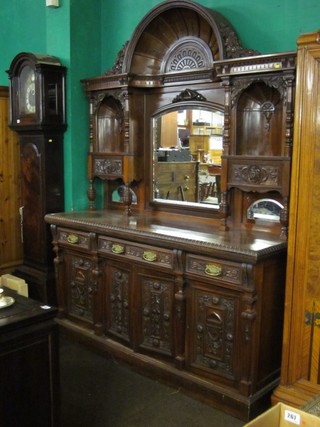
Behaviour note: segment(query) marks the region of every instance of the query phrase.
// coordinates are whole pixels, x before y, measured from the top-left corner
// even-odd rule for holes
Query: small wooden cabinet
[[[42,306],[39,302],[23,297],[4,287],[4,295],[15,298],[15,302],[12,306],[0,309],[0,401],[1,425],[8,427],[24,426],[29,427],[59,427],[59,365],[58,342],[58,326],[54,320],[58,310],[54,307]]]
[[[270,394],[277,384],[280,372],[280,356],[286,255],[286,244],[280,239],[269,240],[266,234],[253,231],[250,236],[242,232],[210,231],[208,222],[186,221],[179,215],[170,215],[163,226],[155,212],[129,216],[119,210],[94,212],[49,214],[45,220],[52,225],[59,303],[59,322],[67,331],[137,367],[180,386],[196,396],[236,416],[246,420],[255,416],[270,405]]]
[[[242,223],[244,227],[249,221],[246,212],[250,204],[256,200],[269,198],[282,205],[280,219],[281,229],[280,234],[282,238],[287,239],[289,198],[293,129],[294,93],[295,84],[296,52],[279,53],[262,57],[257,56],[250,58],[239,58],[235,60],[216,63],[217,74],[222,78],[222,83],[225,88],[225,111],[224,148],[222,159],[222,170],[221,187],[222,199],[220,211],[226,228],[229,215],[231,223]],[[269,224],[270,230],[273,224]]]

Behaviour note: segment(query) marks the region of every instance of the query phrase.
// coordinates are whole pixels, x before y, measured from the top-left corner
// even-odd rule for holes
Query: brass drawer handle
[[[67,237],[67,242],[71,244],[77,244],[79,241],[79,239],[77,235],[73,234],[69,234]]]
[[[216,277],[221,275],[222,273],[222,267],[214,264],[207,264],[205,268],[205,273],[210,276],[214,276]]]
[[[147,261],[154,262],[152,261],[156,261],[157,257],[157,254],[155,252],[149,251],[144,251],[143,255],[143,259]]]
[[[119,254],[120,254],[124,253],[125,249],[124,246],[123,246],[119,244],[113,244],[111,249],[112,253]]]

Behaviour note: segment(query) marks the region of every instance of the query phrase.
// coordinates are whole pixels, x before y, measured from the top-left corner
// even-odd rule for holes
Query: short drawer
[[[237,285],[245,284],[246,277],[245,272],[246,268],[246,264],[240,264],[213,258],[208,258],[191,254],[187,254],[186,259],[186,272],[200,277],[204,277],[208,279],[214,279],[217,281],[228,283],[233,283]]]
[[[112,254],[116,256],[122,257],[126,260],[132,260],[163,267],[170,269],[173,269],[173,261],[174,263],[173,251],[164,249],[151,247],[146,245],[142,245],[130,242],[107,238],[107,237],[100,236],[98,239],[98,251],[102,254]]]
[[[58,228],[57,233],[57,239],[59,244],[62,244],[71,247],[79,247],[83,249],[90,249],[90,233],[82,232],[77,231],[63,228]]]

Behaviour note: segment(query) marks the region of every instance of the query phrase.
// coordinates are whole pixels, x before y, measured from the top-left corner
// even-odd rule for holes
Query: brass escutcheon
[[[77,235],[73,234],[69,234],[67,237],[67,239],[68,243],[73,244],[77,244],[79,241],[79,239]]]
[[[112,252],[116,254],[120,254],[124,253],[125,249],[124,246],[123,246],[119,244],[113,244],[111,250]]]
[[[144,260],[152,262],[152,261],[156,261],[157,257],[157,254],[155,252],[149,251],[144,251],[143,256],[143,258]]]
[[[205,272],[207,275],[214,276],[220,276],[222,273],[222,267],[214,264],[207,264],[205,268]]]

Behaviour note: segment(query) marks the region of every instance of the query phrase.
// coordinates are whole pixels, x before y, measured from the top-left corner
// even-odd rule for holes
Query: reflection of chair
[[[211,181],[212,182],[208,182],[200,184],[200,201],[204,201],[205,200],[209,197],[215,197],[216,195],[216,185],[215,183]]]

